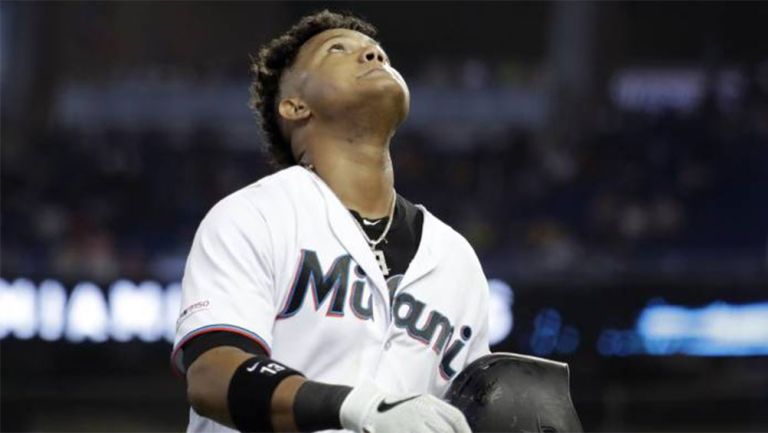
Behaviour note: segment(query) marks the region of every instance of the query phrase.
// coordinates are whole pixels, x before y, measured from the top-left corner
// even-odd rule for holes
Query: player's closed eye
[[[344,44],[340,43],[335,43],[329,47],[328,52],[347,52],[346,47]]]

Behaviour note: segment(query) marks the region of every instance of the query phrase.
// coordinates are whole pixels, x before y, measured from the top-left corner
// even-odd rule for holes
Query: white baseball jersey
[[[352,216],[329,187],[315,173],[296,165],[267,177],[224,198],[210,210],[197,231],[185,269],[181,312],[177,324],[173,364],[183,372],[178,350],[193,337],[212,331],[230,331],[257,341],[273,358],[305,374],[308,379],[352,386],[365,379],[373,379],[383,390],[394,393],[427,393],[442,397],[454,375],[470,362],[488,352],[488,284],[474,251],[464,238],[419,205],[424,217],[419,247],[391,299],[384,276]],[[233,430],[190,411],[189,432]]]

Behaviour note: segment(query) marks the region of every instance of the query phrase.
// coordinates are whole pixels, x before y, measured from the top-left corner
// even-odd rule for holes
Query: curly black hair
[[[353,30],[374,38],[377,32],[375,27],[361,18],[348,12],[337,13],[324,10],[304,17],[286,32],[263,46],[252,63],[251,67],[254,77],[250,87],[251,94],[250,105],[259,118],[265,144],[271,156],[273,165],[280,168],[298,164],[292,152],[290,142],[284,138],[278,122],[277,99],[281,77],[284,71],[292,65],[299,50],[304,43],[315,35],[327,30],[339,28]]]

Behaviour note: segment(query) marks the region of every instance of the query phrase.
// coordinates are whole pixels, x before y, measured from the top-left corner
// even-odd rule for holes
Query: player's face
[[[392,110],[389,114],[396,116],[398,123],[405,119],[409,109],[409,90],[403,78],[391,65],[388,57],[382,48],[376,41],[361,33],[345,29],[332,29],[317,34],[303,45],[292,68],[299,95],[309,106],[315,114],[332,116],[342,114],[346,111],[370,107],[380,110]]]

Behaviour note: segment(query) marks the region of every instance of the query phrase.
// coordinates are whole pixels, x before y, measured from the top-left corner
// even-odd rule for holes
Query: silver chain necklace
[[[376,249],[376,246],[383,241],[384,241],[391,227],[393,220],[396,201],[396,193],[393,189],[393,196],[387,223],[381,235],[375,240],[371,240],[357,219],[353,217],[355,223],[369,245],[382,272],[385,278],[389,275],[389,269],[385,258],[384,253],[381,249]]]
[[[386,236],[392,225],[395,206],[396,200],[396,195],[393,189],[393,197],[391,205],[387,223],[381,235],[375,240],[372,241],[355,217],[354,220],[372,250],[387,237]]]

